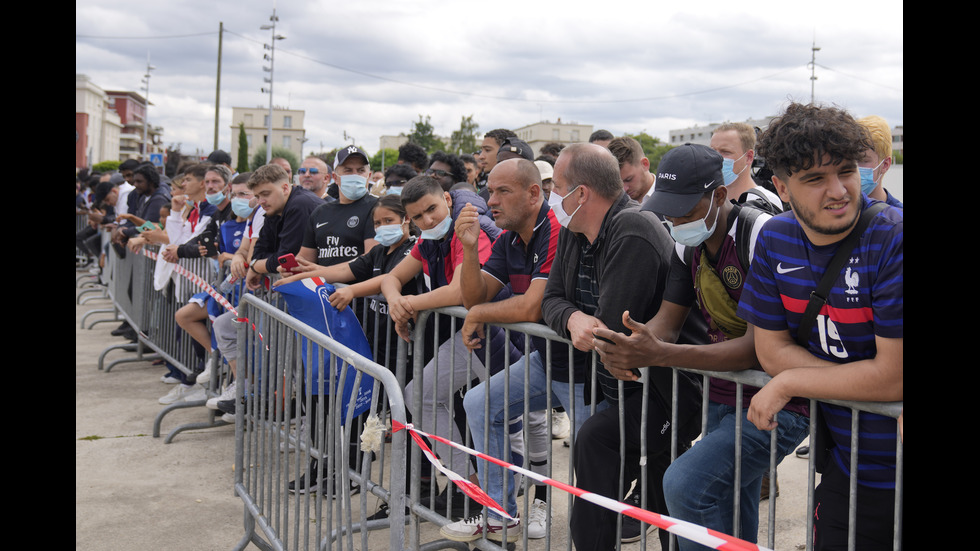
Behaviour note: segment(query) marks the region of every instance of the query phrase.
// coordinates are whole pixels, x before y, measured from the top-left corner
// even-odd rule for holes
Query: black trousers
[[[625,419],[625,441],[624,482],[627,488],[620,487],[620,436],[618,407],[612,407],[595,414],[584,423],[576,440],[574,452],[576,484],[580,489],[621,501],[631,480],[637,480],[638,488],[647,498],[647,509],[662,514],[668,514],[663,495],[663,475],[670,463],[671,435],[670,409],[651,388],[648,404],[646,435],[648,464],[645,488],[641,487],[640,442],[643,393],[637,390],[624,399]],[[607,551],[615,548],[617,540],[617,513],[577,497],[574,502],[570,522],[570,532],[576,549],[580,551],[595,550]],[[700,412],[701,392],[696,386],[683,379],[679,389],[678,419],[678,451],[686,451],[700,432]],[[663,549],[667,548],[669,533],[661,529],[659,533]]]

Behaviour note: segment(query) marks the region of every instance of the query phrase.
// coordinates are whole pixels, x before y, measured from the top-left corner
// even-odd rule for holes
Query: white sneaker
[[[222,414],[221,419],[226,422],[231,424],[235,424],[236,420],[236,416],[233,414],[226,413]]]
[[[527,530],[529,539],[539,539],[544,538],[547,534],[547,515],[549,507],[547,502],[539,499],[534,499],[528,510]]]
[[[196,380],[197,383],[202,385],[202,386],[209,382],[211,378],[211,362],[207,361],[205,364],[205,368],[202,372],[197,375]]]
[[[440,530],[441,535],[453,541],[467,542],[481,539],[483,535],[483,513],[443,526]],[[503,542],[504,521],[500,519],[489,517],[487,522],[486,533],[488,539],[499,542]],[[519,520],[515,520],[507,525],[507,542],[519,540],[520,535],[520,527]]]
[[[182,382],[178,379],[168,374],[164,374],[166,375],[161,376],[161,382],[169,384],[174,384]]]
[[[225,387],[225,389],[219,396],[208,399],[206,403],[206,407],[213,410],[217,410],[218,408],[217,404],[222,401],[233,400],[236,396],[236,385],[237,381],[234,381]]]
[[[178,384],[166,395],[162,397],[157,401],[161,404],[168,405],[184,399],[187,395],[195,390],[195,387],[200,388],[196,385],[190,385]]]
[[[570,421],[566,412],[559,412],[552,409],[552,435],[553,439],[564,439],[568,437],[570,433]]]
[[[202,401],[207,400],[207,392],[204,388],[199,385],[195,384],[190,391],[186,392],[180,400],[185,402]]]

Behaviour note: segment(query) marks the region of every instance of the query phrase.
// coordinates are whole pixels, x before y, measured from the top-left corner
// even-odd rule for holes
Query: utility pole
[[[811,60],[809,64],[811,68],[811,104],[813,104],[815,100],[815,96],[814,92],[815,82],[818,79],[815,75],[815,53],[821,49],[815,45],[815,36],[812,47]]]

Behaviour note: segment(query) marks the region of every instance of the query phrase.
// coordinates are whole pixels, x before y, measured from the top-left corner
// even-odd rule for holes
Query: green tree
[[[236,171],[240,173],[249,171],[248,148],[248,144],[247,135],[245,131],[244,123],[240,123],[239,128],[238,145]]]
[[[473,119],[473,115],[462,117],[459,129],[452,132],[449,145],[449,151],[457,155],[464,153],[472,153],[478,149],[477,143],[479,126]]]
[[[121,161],[115,160],[109,160],[96,163],[92,167],[92,172],[98,172],[104,174],[108,172],[116,171],[121,163]]]
[[[666,152],[674,147],[664,143],[659,138],[651,136],[645,132],[641,132],[635,135],[629,134],[625,135],[631,137],[638,141],[643,149],[645,155],[650,162],[650,170],[655,173],[661,159]]]
[[[395,149],[386,148],[377,152],[371,159],[370,164],[372,171],[382,171],[393,165],[397,162],[399,151]]]
[[[296,154],[290,150],[281,147],[273,146],[271,152],[271,158],[282,157],[288,161],[294,175],[300,164]],[[263,148],[253,154],[250,165],[253,171],[266,164],[266,150]]]
[[[420,113],[418,121],[413,124],[413,131],[407,135],[409,142],[417,144],[423,148],[428,154],[442,150],[446,150],[446,145],[434,133],[434,128],[431,123],[431,117],[427,115],[424,118]]]

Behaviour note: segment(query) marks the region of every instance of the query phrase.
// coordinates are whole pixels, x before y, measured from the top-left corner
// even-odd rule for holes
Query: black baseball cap
[[[533,162],[533,152],[530,146],[525,142],[516,137],[511,136],[506,139],[497,152],[497,161],[505,160],[500,158],[503,153],[512,153]]]
[[[115,186],[113,183],[107,181],[98,183],[94,189],[93,198],[93,205],[100,205]]]
[[[724,182],[722,173],[723,157],[708,146],[686,143],[670,150],[662,158],[657,168],[654,194],[648,199],[649,210],[670,217],[680,217],[689,213],[706,192],[721,186]]]
[[[216,150],[211,152],[207,158],[207,162],[214,164],[223,164],[230,165],[232,161],[230,154],[222,150]]]
[[[350,155],[358,155],[362,156],[367,164],[370,164],[370,158],[364,150],[355,145],[349,145],[339,150],[336,155],[334,165],[335,168],[343,164]]]

